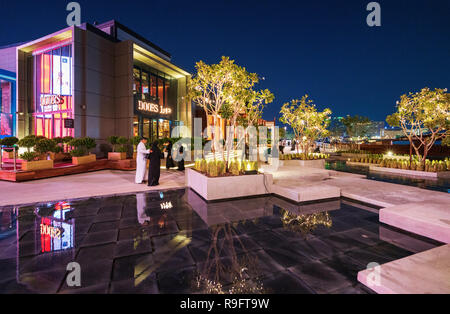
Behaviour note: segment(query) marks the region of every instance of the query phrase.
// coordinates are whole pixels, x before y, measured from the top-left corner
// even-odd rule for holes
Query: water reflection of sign
[[[41,236],[50,236],[51,238],[55,238],[60,239],[61,237],[61,229],[57,228],[47,224],[49,222],[44,218],[42,218],[42,223],[40,224],[40,228]]]
[[[43,112],[59,111],[62,104],[64,104],[64,97],[60,95],[41,95],[40,98],[40,105]]]
[[[165,114],[169,114],[171,113],[171,109],[169,108],[165,108],[157,104],[144,101],[138,100],[138,104],[137,109],[141,111],[153,112],[156,113]]]
[[[63,202],[59,202],[54,205],[54,211],[51,216],[41,217],[40,230],[41,248],[41,252],[52,252],[72,248],[74,244],[74,227],[73,223],[68,223],[65,215],[72,210],[69,203]]]

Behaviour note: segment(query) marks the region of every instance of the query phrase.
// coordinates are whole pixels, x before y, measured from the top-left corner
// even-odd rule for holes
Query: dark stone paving
[[[8,207],[0,208],[0,293],[187,293],[236,292],[236,287],[241,287],[243,293],[330,293],[351,294],[372,293],[357,282],[356,275],[371,262],[384,263],[413,254],[418,249],[412,246],[417,237],[409,244],[407,240],[400,248],[379,237],[378,215],[360,208],[334,201],[312,205],[300,206],[289,204],[275,197],[265,197],[216,203],[206,203],[190,190],[173,190],[109,197],[36,204],[19,208]],[[81,266],[81,287],[69,287],[66,279],[71,275],[66,266],[73,261]],[[281,218],[285,209],[290,213],[291,220]],[[418,239],[434,246],[438,243],[422,238]]]

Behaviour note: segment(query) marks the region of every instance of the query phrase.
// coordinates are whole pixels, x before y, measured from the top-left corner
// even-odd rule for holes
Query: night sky
[[[270,89],[275,95],[275,101],[265,109],[264,118],[271,119],[278,117],[279,109],[283,103],[308,93],[320,108],[331,107],[334,116],[353,114],[365,115],[374,120],[382,120],[394,110],[395,103],[401,94],[426,87],[450,88],[450,0],[389,0],[379,1],[382,11],[382,26],[370,28],[366,23],[367,12],[366,7],[370,0],[319,0],[301,1],[234,0],[186,1],[165,0],[153,1],[122,0],[98,1],[80,1],[82,12],[82,22],[100,22],[115,19],[142,35],[172,54],[174,63],[192,73],[196,61],[202,60],[208,63],[217,63],[222,55],[229,56],[241,65],[265,78],[259,87]],[[71,1],[26,1],[0,0],[0,46],[34,39],[66,27],[66,5]]]

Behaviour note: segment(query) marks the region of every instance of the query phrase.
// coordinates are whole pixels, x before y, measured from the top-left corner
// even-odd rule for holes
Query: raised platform
[[[341,197],[341,192],[339,188],[333,186],[329,186],[325,184],[316,183],[316,184],[307,185],[299,186],[286,186],[274,184],[270,187],[272,193],[288,199],[298,203],[303,202],[313,201],[326,199],[337,198]]]
[[[380,294],[450,294],[450,245],[445,245],[423,252],[419,253],[388,263],[382,265],[378,267],[361,271],[358,274],[358,281]]]
[[[388,207],[380,210],[379,215],[380,222],[423,236],[445,243],[450,243],[450,203],[446,202],[440,202],[436,201],[430,202],[430,201],[410,203]]]
[[[131,159],[114,161],[105,159],[100,159],[89,164],[76,165],[65,163],[56,164],[54,168],[42,170],[26,171],[19,170],[16,172],[9,170],[0,170],[0,180],[16,182],[20,182],[32,180],[48,178],[94,171],[111,169],[112,170],[135,170],[135,160]]]

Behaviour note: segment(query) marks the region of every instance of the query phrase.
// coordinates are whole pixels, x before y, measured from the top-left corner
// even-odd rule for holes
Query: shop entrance
[[[74,129],[70,128],[64,128],[64,119],[70,118],[68,113],[55,113],[53,114],[41,114],[35,115],[35,134],[38,136],[44,136],[48,138],[62,137],[69,136],[74,136]]]
[[[169,120],[165,119],[156,119],[146,118],[142,116],[139,116],[134,118],[134,136],[142,136],[147,138],[152,141],[163,138],[170,138],[171,130],[173,126],[173,122]]]

